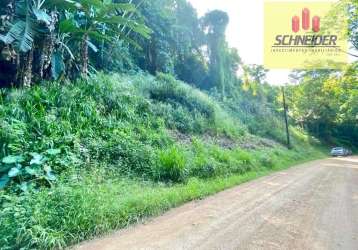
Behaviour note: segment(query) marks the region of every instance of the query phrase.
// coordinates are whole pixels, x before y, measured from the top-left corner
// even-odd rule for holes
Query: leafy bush
[[[247,128],[250,133],[255,135],[272,139],[283,144],[286,142],[285,131],[283,116],[279,111],[277,111],[278,108],[275,100],[269,101],[265,99],[272,94],[262,94],[262,93],[258,96],[246,91],[241,91],[236,98],[226,99],[223,104],[230,112],[233,117],[241,121],[242,124]],[[269,92],[274,92],[278,89],[270,88],[269,86]],[[264,89],[268,87],[264,85],[260,87]]]
[[[165,123],[169,128],[176,129],[183,133],[202,134],[206,132],[210,132],[238,138],[246,133],[246,130],[239,120],[233,118],[216,102],[212,98],[200,91],[182,82],[175,79],[170,75],[162,74],[158,74],[157,78],[153,79],[149,83],[148,81],[135,83],[140,92],[147,96],[151,99],[155,101],[155,105],[152,107],[155,114],[165,118]]]
[[[166,150],[161,150],[158,154],[158,164],[153,166],[153,174],[156,180],[165,181],[179,182],[185,180],[186,176],[186,165],[187,161],[186,156],[183,150],[174,146]]]
[[[199,155],[194,158],[193,167],[189,170],[191,171],[191,175],[194,176],[204,179],[209,178],[211,178],[217,175],[217,169],[219,166],[218,162],[217,162],[213,159],[211,159],[206,156],[202,155]]]
[[[194,139],[192,143],[193,156],[193,164],[190,168],[190,176],[193,176],[201,178],[209,178],[214,177],[217,173],[217,169],[219,166],[219,164],[209,153],[208,147],[205,146],[203,142],[197,139]]]
[[[0,164],[0,175],[2,175],[0,179],[0,189],[5,188],[10,181],[17,184],[18,189],[27,192],[29,188],[38,186],[39,184],[43,183],[51,185],[56,179],[51,166],[56,165],[54,158],[62,151],[58,149],[49,149],[43,154],[33,153],[29,153],[29,155],[19,155],[15,156],[11,155],[3,158]]]
[[[268,154],[264,154],[260,156],[259,161],[262,166],[267,168],[272,169],[274,166],[274,162],[273,158],[269,155]]]
[[[190,169],[190,176],[193,176],[201,178],[208,178],[216,176],[224,176],[234,174],[243,173],[248,171],[252,169],[252,156],[248,153],[240,149],[233,150],[229,150],[221,148],[215,145],[211,145],[205,144],[199,140],[194,139],[192,144],[193,150],[193,165]]]
[[[176,80],[170,75],[158,74],[157,79],[157,85],[150,90],[150,94],[151,98],[159,101],[172,103],[173,104],[179,104],[189,109],[189,111],[197,111],[204,115],[207,118],[213,120],[215,117],[215,108],[214,104],[210,101],[209,97],[204,95],[203,93],[184,83],[180,82]]]

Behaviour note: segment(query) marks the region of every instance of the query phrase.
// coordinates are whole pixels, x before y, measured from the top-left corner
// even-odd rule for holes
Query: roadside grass
[[[84,175],[77,182],[60,184],[50,190],[44,189],[27,196],[9,196],[1,213],[1,225],[0,232],[2,236],[1,242],[4,249],[17,249],[21,248],[30,249],[62,249],[67,246],[129,226],[151,216],[157,216],[172,208],[179,206],[189,201],[200,199],[240,184],[287,168],[296,164],[327,156],[321,151],[311,148],[301,152],[289,151],[285,149],[268,151],[256,152],[251,156],[255,157],[253,170],[244,173],[203,179],[194,177],[190,178],[184,183],[165,183],[123,178],[109,178],[101,171]],[[269,157],[274,155],[276,156],[269,165],[263,166],[265,157]]]

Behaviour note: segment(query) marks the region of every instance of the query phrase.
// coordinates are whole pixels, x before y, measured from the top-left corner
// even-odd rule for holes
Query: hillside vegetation
[[[0,229],[2,249],[45,249],[60,248],[127,225],[147,216],[154,215],[187,201],[208,195],[274,170],[280,169],[297,162],[324,156],[317,148],[318,144],[313,139],[293,127],[295,148],[289,150],[276,141],[250,134],[247,127],[236,117],[230,114],[230,108],[218,102],[213,98],[167,75],[160,75],[156,78],[145,74],[133,75],[97,75],[87,81],[79,80],[71,85],[51,83],[29,89],[3,90],[0,98],[1,142],[1,172],[12,170],[7,179],[2,179],[0,184],[6,188],[0,191]]]
[[[190,1],[184,0],[50,0],[37,1],[23,0],[3,0],[0,11],[0,87],[28,87],[48,81],[74,81],[79,78],[85,78],[98,72],[114,73],[126,73],[147,72],[153,75],[160,73],[169,74],[212,95],[232,109],[234,115],[239,115],[239,119],[248,127],[249,131],[276,138],[282,142],[285,138],[274,129],[283,123],[271,119],[267,125],[266,116],[275,117],[282,106],[281,99],[278,91],[267,86],[266,77],[267,69],[260,65],[249,65],[244,63],[236,48],[231,48],[226,38],[226,31],[230,20],[228,14],[221,10],[211,10],[200,17]],[[291,76],[297,84],[286,88],[290,124],[297,126],[332,146],[358,147],[358,125],[357,62],[353,61],[336,69],[316,69],[296,71]],[[358,3],[354,0],[340,0],[335,5],[326,24],[322,29],[331,32],[338,17],[345,16],[349,29],[340,31],[350,43],[351,47],[348,53],[354,58],[358,58]],[[243,89],[249,92],[244,94]]]

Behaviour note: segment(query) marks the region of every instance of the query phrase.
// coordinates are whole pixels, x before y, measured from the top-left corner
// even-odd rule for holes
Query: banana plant
[[[22,82],[24,86],[30,85],[32,80],[33,65],[33,53],[35,46],[35,41],[47,41],[48,34],[54,32],[57,19],[56,13],[55,14],[45,7],[58,1],[46,0],[14,0],[14,8],[15,8],[13,20],[7,23],[8,29],[6,34],[0,34],[0,41],[14,49],[17,57],[19,57],[17,68],[18,73],[17,75],[18,81]],[[62,5],[66,6],[72,2],[69,0],[64,0]],[[41,62],[43,65],[45,62]]]
[[[128,3],[114,3],[110,0],[9,0],[14,5],[14,12],[10,21],[1,22],[0,39],[4,43],[0,49],[5,47],[17,57],[13,61],[17,63],[17,81],[26,86],[30,85],[33,78],[32,74],[35,70],[39,79],[47,78],[50,73],[54,80],[66,73],[74,71],[87,75],[89,71],[89,48],[96,54],[98,43],[104,49],[106,44],[112,44],[121,40],[138,47],[137,43],[129,38],[128,31],[134,32],[148,38],[151,31],[141,22],[137,20],[138,15],[134,15],[137,11],[135,5]],[[32,67],[35,59],[36,66]],[[51,71],[47,70],[51,67]]]
[[[17,0],[15,8],[15,18],[14,22],[10,24],[10,28],[6,35],[0,35],[0,39],[6,44],[14,44],[18,51],[23,52],[29,52],[33,47],[35,38],[40,38],[46,34],[50,30],[55,28],[51,25],[53,18],[48,14],[48,10],[43,8],[46,0]]]
[[[134,20],[123,15],[123,13],[129,13],[136,12],[136,8],[135,5],[128,3],[112,3],[112,1],[106,0],[82,0],[76,2],[77,11],[70,13],[66,13],[66,19],[60,22],[60,33],[67,33],[71,35],[71,42],[79,47],[81,67],[81,74],[85,76],[88,74],[89,62],[89,49],[96,53],[98,52],[97,44],[101,44],[102,50],[104,42],[110,44],[117,40],[123,40],[135,46],[139,46],[125,34],[125,29],[127,28],[147,38],[149,38],[151,30],[145,26],[145,25]]]

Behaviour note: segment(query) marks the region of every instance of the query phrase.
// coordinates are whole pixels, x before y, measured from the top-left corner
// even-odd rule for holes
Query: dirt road
[[[157,249],[224,249],[295,249],[299,250],[312,249],[331,249],[358,250],[358,157],[350,157],[324,160],[312,162],[250,182],[235,188],[225,191],[202,201],[193,202],[173,210],[158,218],[153,219],[144,225],[138,225],[128,229],[120,231],[106,238],[85,243],[77,248],[87,250]]]

